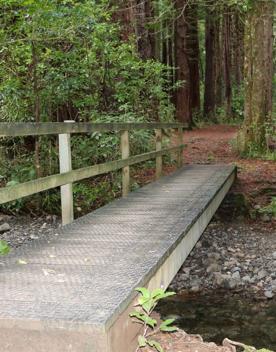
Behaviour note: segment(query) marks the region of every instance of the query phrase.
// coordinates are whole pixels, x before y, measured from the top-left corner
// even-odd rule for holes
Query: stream
[[[223,292],[219,293],[206,295],[183,296],[177,295],[158,304],[156,311],[160,314],[162,319],[172,318],[176,319],[175,325],[182,329],[188,333],[200,334],[207,342],[214,342],[220,345],[225,337],[259,348],[267,348],[276,352],[276,300],[258,301],[254,300],[250,300],[239,295],[230,295],[226,292],[224,296]]]

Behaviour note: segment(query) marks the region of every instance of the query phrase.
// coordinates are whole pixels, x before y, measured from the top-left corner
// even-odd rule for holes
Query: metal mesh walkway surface
[[[126,316],[117,330],[109,336],[109,331],[132,304],[135,295],[134,290],[137,286],[146,286],[174,253],[190,231],[202,218],[205,211],[209,211],[206,223],[199,228],[197,236],[189,251],[196,242],[219,204],[233,183],[235,176],[235,168],[231,166],[198,166],[185,167],[172,175],[161,179],[132,193],[124,199],[119,199],[64,227],[54,236],[41,240],[37,240],[14,251],[9,255],[0,259],[0,327],[1,351],[22,352],[111,351],[116,352],[131,351],[131,347],[123,346],[128,342],[119,342],[130,323]],[[160,274],[160,285],[167,286],[170,280]],[[220,197],[210,214],[210,204],[219,195]]]

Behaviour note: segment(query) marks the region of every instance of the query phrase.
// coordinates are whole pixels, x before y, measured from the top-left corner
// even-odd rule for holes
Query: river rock
[[[215,285],[220,286],[222,286],[223,282],[224,284],[224,279],[225,279],[223,274],[219,272],[214,272],[213,275],[213,280],[215,284]]]
[[[207,255],[209,259],[215,261],[215,262],[219,260],[220,258],[220,254],[218,253],[210,253]]]
[[[11,230],[11,228],[9,224],[7,223],[3,223],[5,224],[0,225],[0,233],[3,233]]]
[[[265,291],[264,294],[266,298],[271,299],[275,296],[274,295],[272,291]]]
[[[234,289],[237,285],[237,281],[230,276],[226,275],[224,278],[224,280],[223,284],[226,289]]]
[[[200,287],[198,286],[194,286],[189,290],[193,293],[198,293],[200,291]]]
[[[273,251],[272,257],[274,257],[272,258],[276,260],[276,251],[274,253]]]
[[[247,275],[242,278],[243,282],[248,283],[250,283],[252,281],[249,275]]]
[[[268,277],[268,274],[266,270],[262,269],[263,270],[258,271],[258,275],[257,273],[258,279],[262,279],[266,277],[267,275]]]
[[[221,269],[220,265],[219,265],[215,263],[214,263],[210,265],[209,265],[207,269],[207,273],[210,273],[219,272]]]
[[[240,275],[239,271],[235,271],[232,275],[232,278],[235,280],[239,281],[240,279]]]

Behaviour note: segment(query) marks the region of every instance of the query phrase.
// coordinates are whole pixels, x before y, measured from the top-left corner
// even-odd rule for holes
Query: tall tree
[[[192,121],[192,117],[190,99],[190,72],[188,55],[187,50],[187,33],[188,31],[186,14],[187,16],[187,8],[189,0],[176,0],[175,3],[176,14],[175,35],[175,48],[176,52],[175,56],[176,66],[176,79],[182,82],[182,85],[176,91],[175,99],[176,105],[176,113],[177,119],[181,122],[189,123],[187,125],[191,125]]]
[[[248,152],[252,146],[261,149],[265,149],[265,125],[271,121],[272,107],[272,90],[273,68],[273,24],[274,4],[274,0],[266,0],[264,1],[254,0],[247,15],[245,33],[245,121],[239,134],[238,141],[239,148],[241,152]]]
[[[229,7],[225,6],[224,11],[224,17],[223,15],[224,21],[223,20],[224,30],[224,70],[225,88],[225,92],[226,110],[225,108],[226,117],[231,117],[232,105],[232,79],[231,75],[232,67],[232,57],[231,53],[232,41],[232,30],[231,32],[232,25],[231,27],[232,21],[231,10]]]
[[[190,74],[190,78],[193,82],[190,82],[190,107],[192,112],[200,112],[200,72],[199,68],[200,58],[199,39],[198,22],[198,6],[195,2],[191,2],[187,8],[187,49],[189,68]]]
[[[232,29],[233,34],[232,47],[232,73],[233,79],[235,83],[238,88],[240,87],[243,81],[244,65],[244,16],[241,12],[234,8],[234,12],[232,16]]]
[[[152,5],[150,0],[132,0],[131,2],[133,10],[134,16],[135,31],[137,40],[137,48],[141,58],[145,59],[154,58],[154,48],[152,40],[152,36],[149,27],[150,22],[152,21],[153,11]]]
[[[206,11],[205,32],[205,47],[206,51],[205,74],[205,80],[204,103],[204,115],[208,117],[215,114],[216,100],[216,63],[215,59],[216,33],[216,21],[215,0],[207,1]]]

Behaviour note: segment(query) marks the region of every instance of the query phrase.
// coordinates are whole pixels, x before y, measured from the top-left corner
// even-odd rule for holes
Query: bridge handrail
[[[61,188],[62,221],[64,225],[72,222],[74,218],[73,209],[73,198],[72,183],[77,181],[115,171],[122,169],[122,195],[126,197],[130,189],[130,176],[129,167],[155,158],[156,160],[156,178],[158,179],[162,174],[162,156],[168,153],[177,152],[177,161],[178,167],[182,167],[183,137],[183,130],[186,129],[186,125],[178,123],[74,123],[68,123],[74,121],[66,121],[63,123],[0,123],[0,137],[14,137],[46,135],[50,135],[54,134],[59,135],[59,148],[60,174],[57,174],[10,186],[0,188],[0,205],[24,197],[28,196],[58,187],[62,187]],[[122,159],[103,163],[75,170],[72,170],[71,147],[71,134],[102,132],[110,132],[112,131],[121,132],[121,149]],[[155,130],[156,138],[156,151],[130,156],[129,135],[129,130],[148,129]],[[162,148],[162,129],[177,129],[178,133],[178,146],[167,148]]]
[[[168,129],[187,128],[186,124],[174,123],[160,123],[158,122],[132,123],[71,123],[55,122],[43,123],[0,123],[0,137],[12,137],[27,136],[48,135],[63,134],[67,133],[74,134],[85,133],[102,132],[125,131],[147,129]]]

